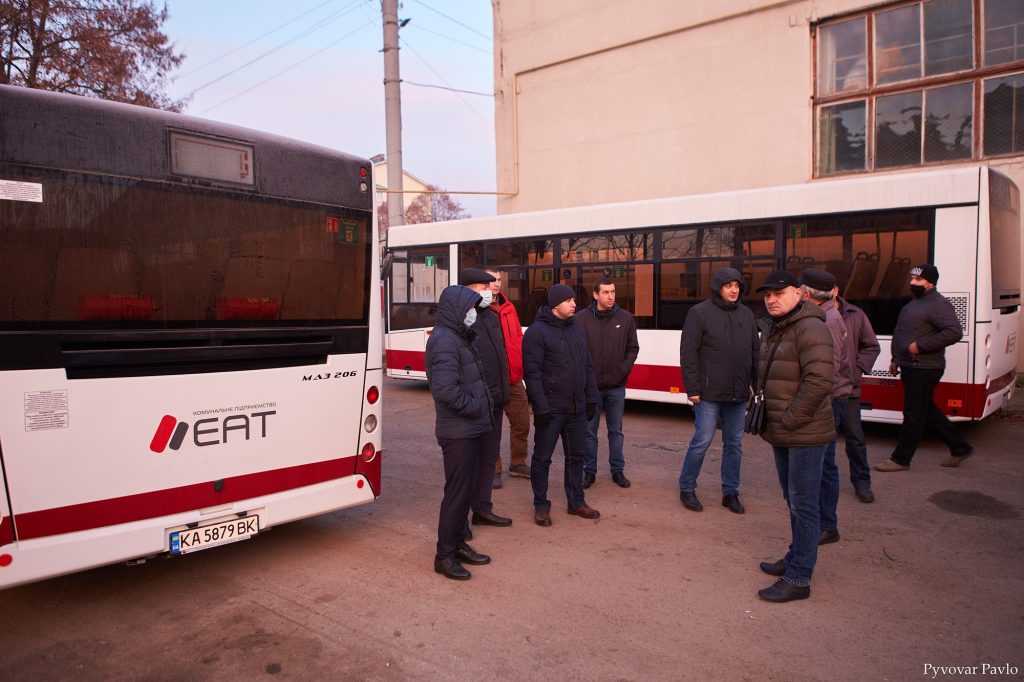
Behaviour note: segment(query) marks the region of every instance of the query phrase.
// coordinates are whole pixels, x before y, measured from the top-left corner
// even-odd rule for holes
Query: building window
[[[816,27],[817,66],[816,87],[816,176],[858,172],[975,159],[995,155],[1024,153],[1024,1],[1020,0],[929,0],[897,3],[824,23]]]

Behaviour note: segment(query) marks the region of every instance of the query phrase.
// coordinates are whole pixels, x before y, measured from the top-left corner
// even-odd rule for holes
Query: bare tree
[[[161,28],[169,15],[165,5],[159,9],[152,0],[0,0],[0,83],[71,93],[177,111],[187,104],[187,100],[173,100],[166,95],[165,86],[169,73],[183,62],[184,54],[175,52]]]
[[[427,193],[418,195],[405,210],[405,224],[415,224],[431,222],[440,222],[471,217],[461,204],[449,194],[432,186],[427,186],[428,190],[436,193]],[[378,227],[382,236],[386,233],[388,222],[386,204],[382,204],[377,208]]]

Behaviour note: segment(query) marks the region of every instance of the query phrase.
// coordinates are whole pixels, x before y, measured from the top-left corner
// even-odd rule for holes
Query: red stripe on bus
[[[0,546],[8,544],[12,542],[14,538],[13,531],[13,526],[10,517],[6,516],[0,519]]]
[[[676,366],[642,365],[634,365],[628,379],[626,387],[630,389],[679,393],[685,392],[680,368]]]
[[[156,430],[150,445],[151,451],[155,453],[161,453],[165,450],[174,428],[177,422],[176,418],[170,415],[164,415],[161,420]]]
[[[403,371],[425,371],[425,353],[421,351],[386,350],[386,361],[388,369]]]
[[[298,488],[353,475],[356,469],[356,457],[353,456],[223,479],[223,489],[215,491],[213,481],[25,513],[15,513],[14,520],[19,541],[110,526],[220,505]]]
[[[1014,379],[1014,373],[1011,372],[991,381],[987,390],[984,384],[967,384],[939,383],[934,394],[934,401],[941,411],[948,415],[980,419],[984,413],[989,397],[1005,389]],[[864,377],[862,381],[862,402],[870,403],[873,409],[903,412],[903,390],[902,383],[898,378]]]

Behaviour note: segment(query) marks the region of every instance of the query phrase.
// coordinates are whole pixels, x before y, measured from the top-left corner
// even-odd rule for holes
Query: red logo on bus
[[[192,426],[194,445],[201,447],[228,443],[230,432],[238,432],[248,441],[252,437],[267,438],[267,417],[277,414],[275,409],[257,412],[231,414],[222,418],[214,417],[197,420]],[[191,425],[170,415],[164,415],[158,425],[150,444],[150,451],[160,454],[168,447],[175,451],[180,449]]]

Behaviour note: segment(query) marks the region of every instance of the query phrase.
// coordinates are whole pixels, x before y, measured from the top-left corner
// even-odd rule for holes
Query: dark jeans
[[[848,401],[845,415],[842,421],[841,432],[845,439],[846,453],[849,462],[850,480],[856,490],[870,489],[871,483],[866,442],[861,421],[861,403],[859,397],[850,397]]]
[[[820,526],[822,530],[836,530],[838,525],[837,512],[839,497],[839,473],[835,458],[837,443],[837,438],[829,443],[826,448],[823,461],[821,484],[819,498],[820,520]],[[832,399],[833,416],[837,427],[837,436],[845,418],[848,402],[848,398]]]
[[[587,446],[584,461],[584,470],[596,474],[597,470],[598,435],[601,415],[604,411],[609,449],[609,465],[612,473],[623,471],[625,464],[623,450],[624,438],[622,427],[625,399],[625,387],[607,389],[600,389],[598,406],[593,420],[587,422]]]
[[[941,378],[944,370],[934,369],[901,368],[901,379],[904,390],[904,399],[903,422],[896,447],[890,458],[898,464],[909,466],[917,448],[925,433],[929,429],[939,437],[954,455],[964,454],[971,449],[970,444],[960,436],[948,419],[934,403],[933,396],[935,389]]]
[[[494,423],[499,424],[498,428],[480,435],[480,454],[482,465],[478,473],[478,478],[476,494],[472,504],[472,511],[480,513],[491,513],[493,508],[492,501],[493,478],[496,464],[500,459],[500,445],[502,437],[502,411],[499,407],[494,413]]]
[[[468,535],[468,513],[474,497],[477,493],[480,471],[484,470],[490,475],[491,470],[484,466],[482,455],[482,441],[485,435],[467,439],[438,439],[442,449],[445,477],[444,492],[440,507],[436,553],[436,558],[441,559],[453,555],[457,548],[464,544]]]
[[[784,560],[788,566],[783,577],[788,581],[799,586],[808,586],[816,563],[820,530],[819,495],[821,484],[822,466],[826,444],[815,446],[787,447],[773,446],[777,471],[784,497],[789,507],[792,540]]]
[[[582,482],[583,476],[583,462],[586,445],[586,428],[587,422],[585,413],[581,412],[575,415],[566,413],[551,413],[551,420],[547,426],[534,429],[534,447],[531,463],[531,480],[534,496],[534,505],[536,509],[550,509],[551,504],[547,497],[549,471],[553,452],[559,438],[562,438],[566,460],[564,470],[564,487],[569,507],[579,507],[585,504]]]

